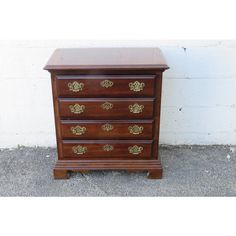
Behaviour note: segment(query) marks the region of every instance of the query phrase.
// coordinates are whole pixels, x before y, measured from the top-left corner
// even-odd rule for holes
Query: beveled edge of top
[[[56,49],[52,55],[51,56],[46,65],[43,69],[46,70],[50,71],[63,70],[71,70],[90,69],[141,69],[159,69],[164,71],[165,70],[169,69],[169,67],[166,62],[164,58],[160,49],[156,47],[146,47],[134,48],[130,47],[132,48],[62,48]],[[68,64],[64,65],[59,63],[57,64],[54,62],[53,64],[53,59],[56,57],[59,52],[69,50],[80,50],[80,49],[84,50],[88,49],[89,50],[97,49],[102,50],[117,50],[122,49],[120,50],[137,49],[149,49],[157,50],[161,59],[163,63],[157,64],[154,63],[150,64],[127,64],[129,63],[123,64],[79,64],[81,65]]]
[[[57,70],[67,70],[92,69],[159,69],[166,70],[170,68],[168,66],[163,64],[151,65],[145,65],[139,64],[141,65],[87,65],[89,66],[83,65],[77,65],[79,66],[71,65],[61,65],[55,66],[51,65],[47,65],[42,69],[50,71]]]

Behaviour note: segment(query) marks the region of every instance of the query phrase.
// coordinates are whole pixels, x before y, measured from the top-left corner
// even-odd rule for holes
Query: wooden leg
[[[66,170],[62,170],[54,169],[54,179],[68,179],[69,177],[68,171]]]
[[[162,177],[162,171],[163,173],[162,169],[158,169],[154,170],[149,170],[148,173],[148,178],[151,179],[161,179]]]

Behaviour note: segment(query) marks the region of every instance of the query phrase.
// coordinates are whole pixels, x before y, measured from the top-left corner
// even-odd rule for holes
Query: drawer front
[[[61,121],[61,130],[63,139],[94,139],[98,138],[103,139],[152,139],[153,134],[152,129],[153,131],[153,120],[149,121],[136,122],[122,121],[103,121],[99,122],[99,121],[90,122],[86,121],[82,122],[70,121]]]
[[[93,77],[85,76],[57,76],[57,85],[58,95],[61,97],[122,97],[150,97],[154,96],[154,80],[155,82],[154,76],[97,76]]]
[[[125,118],[136,119],[150,119],[153,117],[153,113],[154,99],[97,99],[96,100],[90,99],[59,99],[59,104],[60,116],[63,118],[92,119],[102,119],[106,118],[117,119]]]
[[[80,159],[85,158],[104,158],[102,157],[109,158],[151,158],[152,148],[152,141],[114,141],[101,141],[91,140],[89,141],[63,141],[63,154],[64,158],[76,158]]]

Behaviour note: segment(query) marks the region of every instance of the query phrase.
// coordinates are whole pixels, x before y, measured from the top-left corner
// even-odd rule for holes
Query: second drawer
[[[123,119],[149,119],[153,118],[154,106],[154,98],[126,99],[115,99],[101,98],[99,99],[59,99],[59,107],[60,115],[62,119],[72,118],[81,119]]]
[[[76,138],[85,139],[131,139],[152,139],[153,122],[152,120],[144,121],[86,121],[71,121],[61,120],[61,125],[62,139],[78,139]]]

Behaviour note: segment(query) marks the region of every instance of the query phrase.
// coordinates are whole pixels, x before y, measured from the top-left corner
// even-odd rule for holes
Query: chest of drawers
[[[158,156],[158,150],[162,83],[162,74],[168,67],[159,49],[155,48],[79,48],[77,49],[57,49],[53,54],[44,69],[48,70],[51,75],[57,142],[58,158],[54,170],[54,179],[60,179],[69,178],[68,171],[111,170],[148,171],[148,178],[162,178],[161,162]]]

